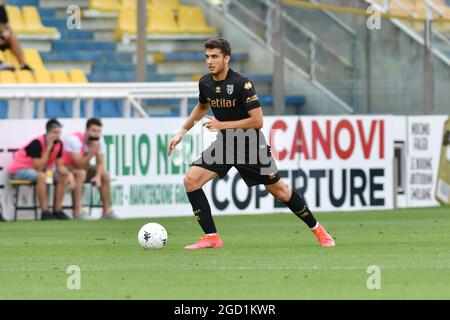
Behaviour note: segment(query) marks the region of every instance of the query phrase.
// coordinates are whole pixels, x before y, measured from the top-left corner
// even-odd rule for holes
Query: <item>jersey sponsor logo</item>
[[[233,93],[234,89],[234,85],[232,84],[228,84],[226,88],[228,94],[231,95]]]
[[[252,83],[251,82],[247,82],[244,84],[244,88],[248,90],[252,89]]]
[[[246,104],[256,101],[258,101],[258,96],[256,95],[254,95],[250,97],[247,97],[246,102]]]
[[[218,86],[216,88],[216,93],[221,93],[221,88],[222,87]]]
[[[207,100],[211,107],[225,108],[226,107],[235,107],[237,99],[231,99],[233,100],[228,99],[220,98],[213,99],[207,98]]]

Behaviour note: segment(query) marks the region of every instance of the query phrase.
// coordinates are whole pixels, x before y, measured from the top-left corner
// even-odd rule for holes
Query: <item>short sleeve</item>
[[[100,140],[99,150],[99,154],[100,154],[104,155],[106,151],[106,145],[105,141],[103,137],[101,137]]]
[[[32,158],[39,158],[41,157],[42,147],[40,142],[38,141],[40,140],[35,139],[29,144],[25,147],[25,149],[26,155]]]
[[[70,135],[65,141],[64,146],[64,150],[70,153],[81,153],[82,145],[81,141],[74,135]]]
[[[242,92],[242,97],[243,103],[247,111],[260,107],[260,105],[258,97],[256,93],[254,84],[250,81],[247,78],[243,85]]]
[[[202,104],[207,104],[208,101],[207,100],[206,96],[205,96],[203,91],[202,90],[202,86],[200,81],[199,83],[199,102]]]

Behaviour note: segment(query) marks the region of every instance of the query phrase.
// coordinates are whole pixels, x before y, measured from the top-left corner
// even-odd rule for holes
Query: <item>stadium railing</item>
[[[86,117],[92,117],[94,113],[94,100],[101,99],[121,99],[124,103],[124,108],[123,117],[148,117],[149,115],[141,103],[145,100],[154,99],[180,99],[180,116],[185,117],[188,115],[188,98],[198,98],[198,83],[194,82],[160,82],[156,83],[79,83],[43,84],[3,84],[0,88],[0,99],[7,100],[14,103],[13,108],[10,103],[8,118],[20,118],[29,119],[34,118],[34,102],[38,100],[38,118],[44,118],[45,114],[45,102],[50,100],[59,99],[73,100],[72,117],[79,118],[81,114],[81,100],[86,101]]]

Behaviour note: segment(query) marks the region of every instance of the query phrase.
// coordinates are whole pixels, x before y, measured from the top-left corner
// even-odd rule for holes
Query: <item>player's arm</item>
[[[89,165],[90,161],[95,155],[95,150],[91,149],[90,152],[83,157],[81,154],[82,153],[70,153],[71,156],[75,164],[75,167],[78,168],[83,169],[87,169]]]
[[[172,151],[180,141],[181,141],[183,137],[195,124],[197,122],[205,116],[208,111],[209,107],[209,103],[203,103],[199,102],[194,108],[189,116],[180,130],[171,140],[168,146],[167,155],[170,156]]]
[[[98,155],[100,145],[98,142],[94,142],[89,151],[89,152],[84,155],[81,153],[83,146],[79,139],[75,135],[70,135],[65,142],[65,149],[70,155],[74,162],[76,168],[83,169],[87,169],[92,158]]]
[[[27,155],[33,159],[34,168],[38,171],[43,171],[45,168],[50,158],[54,146],[55,138],[50,135],[46,136],[46,148],[44,152],[42,152],[42,148],[40,143],[38,140],[34,140],[27,146],[25,150]]]
[[[209,104],[204,104],[199,102],[194,108],[191,113],[188,117],[183,126],[181,130],[185,133],[189,131],[195,124],[197,122],[205,116],[209,109]]]
[[[33,158],[34,166],[37,171],[43,171],[45,168],[51,155],[52,149],[48,148],[49,149],[46,149],[42,156],[38,158]]]
[[[67,175],[69,174],[69,170],[68,169],[63,163],[62,158],[64,146],[62,142],[58,142],[61,144],[60,147],[59,151],[57,155],[56,164],[56,170],[59,174],[63,175]]]
[[[66,166],[64,166],[62,159],[63,158],[57,158],[56,163],[56,170],[59,174],[64,175],[68,175],[69,173],[69,171]]]

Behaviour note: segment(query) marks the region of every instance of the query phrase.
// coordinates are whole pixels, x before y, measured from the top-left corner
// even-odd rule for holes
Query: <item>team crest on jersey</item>
[[[226,90],[227,88],[227,92],[230,96],[233,92],[234,90],[234,85],[232,84],[228,84]]]
[[[221,90],[220,86],[217,86],[216,89],[216,93],[221,93]]]

